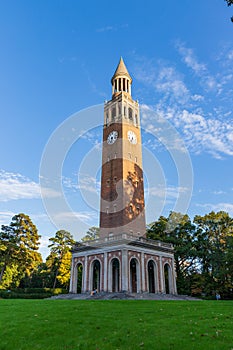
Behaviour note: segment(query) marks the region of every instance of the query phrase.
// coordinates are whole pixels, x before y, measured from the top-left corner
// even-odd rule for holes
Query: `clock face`
[[[136,135],[133,131],[129,130],[127,134],[128,138],[128,140],[131,142],[129,143],[136,144],[137,144],[137,139]]]
[[[114,131],[110,132],[110,133],[107,138],[107,142],[108,144],[112,144],[117,140],[118,136],[118,132],[117,131]]]

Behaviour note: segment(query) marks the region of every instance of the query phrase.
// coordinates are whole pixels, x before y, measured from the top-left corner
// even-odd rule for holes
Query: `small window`
[[[115,160],[117,157],[117,153],[115,153],[114,156]]]
[[[117,210],[117,205],[115,203],[113,208],[114,210],[115,213]]]
[[[113,180],[114,184],[118,183],[117,182],[117,177],[115,176]]]
[[[106,117],[106,123],[108,126],[109,120],[109,116],[107,112]]]
[[[127,113],[126,112],[126,106],[124,106],[124,115],[125,117]]]
[[[135,163],[137,163],[137,157],[135,155]]]
[[[129,157],[130,160],[132,158],[131,153],[128,153]]]
[[[106,207],[106,214],[109,214],[109,207]]]
[[[129,108],[128,112],[129,120],[133,120],[133,112],[132,108]]]
[[[116,117],[116,107],[113,107],[112,110],[112,115],[113,121]]]
[[[131,204],[129,207],[129,213],[132,214],[133,213],[133,209]]]
[[[106,182],[108,188],[109,186],[110,188],[110,180],[109,178]]]

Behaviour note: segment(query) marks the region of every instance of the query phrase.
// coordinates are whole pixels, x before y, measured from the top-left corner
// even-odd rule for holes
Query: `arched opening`
[[[77,266],[77,293],[82,293],[82,289],[83,275],[83,265],[80,263],[78,263]]]
[[[137,283],[138,278],[137,273],[137,267],[138,263],[136,259],[134,257],[130,262],[130,279],[131,287],[130,289],[132,293],[136,293],[138,292]]]
[[[156,283],[155,273],[156,273],[155,269],[155,265],[153,261],[151,259],[148,263],[148,285],[149,293],[155,293],[156,291],[156,287],[155,283]]]
[[[171,289],[169,288],[171,288],[170,284],[171,278],[171,269],[169,265],[170,264],[165,264],[164,267],[164,276],[165,288],[165,292],[166,294],[170,294]]]
[[[99,293],[100,289],[100,269],[101,271],[100,262],[97,260],[96,259],[93,263],[93,271],[92,286],[92,290],[96,290],[96,288]]]
[[[119,284],[120,280],[120,269],[119,260],[116,258],[115,257],[112,261],[112,292],[119,292],[120,288]]]

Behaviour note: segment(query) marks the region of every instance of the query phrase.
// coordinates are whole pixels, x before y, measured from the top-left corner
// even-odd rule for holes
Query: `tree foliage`
[[[99,234],[100,230],[98,227],[92,226],[94,227],[90,227],[86,233],[86,235],[80,240],[83,242],[91,240],[94,240],[99,238]]]
[[[193,239],[195,227],[191,222],[190,218],[186,215],[180,214],[182,213],[171,212],[167,218],[161,216],[158,221],[151,225],[147,232],[147,237],[165,242],[173,243],[174,249],[174,255],[176,267],[177,281],[177,286],[179,293],[183,294],[188,292],[187,285],[185,277],[191,272],[194,267],[196,263],[197,253]]]
[[[174,247],[174,254],[176,266],[177,281],[178,293],[214,295],[217,291],[223,295],[228,296],[232,294],[233,286],[233,219],[226,213],[222,211],[217,213],[212,212],[203,216],[195,216],[193,223],[188,216],[179,213],[171,212],[168,218],[162,216],[148,228],[146,237],[167,242],[172,243]]]
[[[50,242],[53,242],[48,246],[50,249],[50,253],[46,260],[46,264],[50,273],[53,278],[53,288],[56,288],[57,281],[60,281],[61,285],[67,285],[70,278],[71,256],[70,251],[75,242],[72,235],[68,231],[62,230],[56,231],[55,237],[49,239]]]
[[[5,283],[2,285],[9,287],[13,281],[17,276],[21,278],[26,275],[29,276],[33,270],[37,268],[38,264],[42,262],[41,254],[38,252],[39,246],[39,235],[36,226],[32,222],[29,216],[22,213],[14,216],[9,226],[3,225],[0,234],[0,284]],[[17,269],[17,273],[11,274],[9,270],[13,270]],[[12,278],[8,277],[12,275]]]
[[[228,6],[229,6],[233,5],[233,0],[224,0],[226,1]],[[231,20],[233,23],[233,17],[232,15]]]
[[[199,259],[202,273],[206,278],[205,280],[204,293],[210,294],[212,289],[226,295],[232,287],[232,279],[229,273],[229,264],[231,260],[231,256],[232,252],[231,245],[233,233],[233,219],[225,212],[221,211],[217,213],[212,212],[203,216],[195,216],[194,221],[196,225],[196,236],[198,244]]]

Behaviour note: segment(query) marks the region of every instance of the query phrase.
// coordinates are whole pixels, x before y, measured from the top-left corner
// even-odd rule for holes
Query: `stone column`
[[[144,258],[144,254],[142,251],[141,256],[141,272],[142,284],[141,282],[142,288],[142,292],[145,292],[145,263]]]
[[[123,249],[122,252],[122,272],[121,276],[122,280],[122,291],[129,291],[128,288],[128,251],[127,249]]]
[[[74,281],[73,283],[74,279],[74,258],[72,258],[71,272],[70,275],[70,282],[69,293],[74,293]]]
[[[173,258],[172,260],[172,268],[173,284],[173,293],[176,294],[177,294],[176,280],[176,276],[175,263]]]
[[[108,283],[107,285],[108,279],[108,272],[107,274],[108,270],[107,272],[108,269],[107,262],[108,264],[107,259],[107,254],[105,251],[104,256],[104,291],[107,292],[108,290]]]
[[[87,284],[87,273],[89,273],[89,271],[87,271],[87,256],[85,256],[84,263],[84,270],[83,268],[84,272],[83,270],[84,275],[83,284],[83,288],[82,292],[87,292],[88,290],[88,288],[86,284]]]
[[[162,262],[162,258],[161,255],[159,259],[160,265],[160,292],[163,293],[164,293],[164,280],[163,275],[164,277],[163,268]]]

